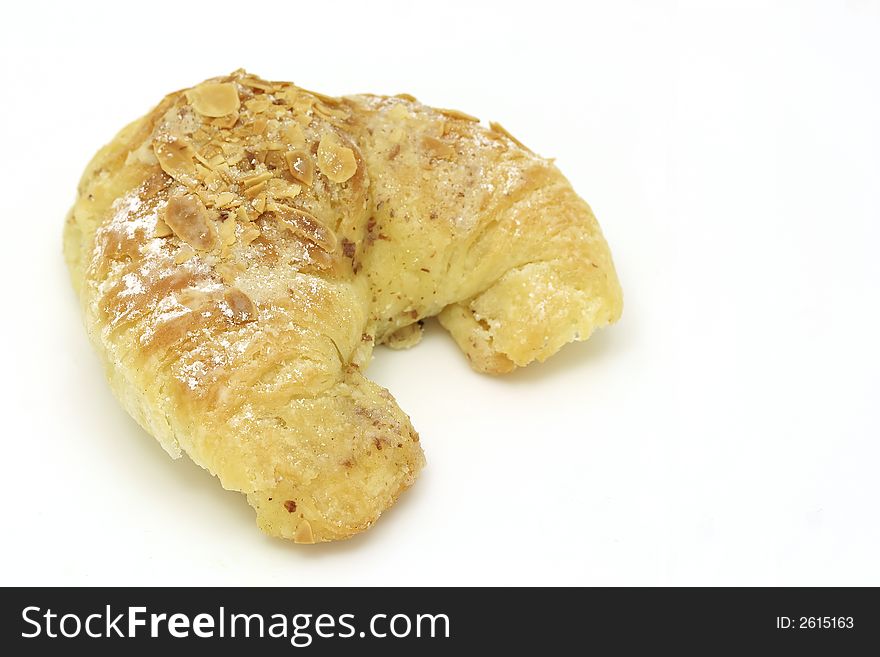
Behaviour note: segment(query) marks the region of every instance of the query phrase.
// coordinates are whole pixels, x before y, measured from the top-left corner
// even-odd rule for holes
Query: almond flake
[[[220,208],[224,208],[228,206],[236,199],[236,195],[234,193],[227,191],[219,193],[215,200],[216,206]]]
[[[470,122],[480,122],[479,118],[473,116],[455,109],[438,109],[437,111],[447,117],[454,119],[462,120]]]
[[[178,251],[175,257],[175,264],[181,264],[189,260],[197,254],[194,249],[185,243]]]
[[[254,120],[251,126],[251,134],[255,136],[262,135],[266,130],[268,121],[265,116],[257,116]]]
[[[229,310],[229,318],[235,323],[245,323],[253,321],[257,318],[257,310],[252,300],[243,292],[236,288],[231,288],[224,293],[223,299]]]
[[[216,118],[212,120],[212,124],[217,127],[223,129],[231,129],[238,122],[239,116],[238,112],[234,112],[225,116]]]
[[[153,236],[158,238],[171,236],[174,233],[164,220],[158,218],[156,225],[154,229]]]
[[[335,250],[337,242],[335,234],[315,217],[309,213],[298,209],[288,208],[279,217],[283,223],[295,233],[310,241],[328,253]]]
[[[267,181],[273,178],[273,173],[268,171],[255,175],[245,178],[240,182],[246,187],[244,188],[249,188],[258,184],[262,182]]]
[[[243,231],[241,235],[241,241],[243,245],[247,246],[261,235],[260,231],[257,227],[250,223]]]
[[[297,148],[304,146],[305,142],[305,137],[301,126],[296,123],[292,123],[283,129],[282,134],[284,141]]]
[[[164,220],[177,237],[197,250],[210,251],[216,244],[216,236],[214,230],[209,221],[208,212],[201,200],[194,194],[172,196],[169,200],[165,211]]]
[[[294,179],[302,183],[308,188],[312,185],[314,173],[314,166],[311,156],[304,150],[296,150],[285,153],[284,157],[287,163],[289,172]]]
[[[423,137],[422,142],[423,147],[427,150],[431,157],[435,157],[443,159],[450,159],[455,155],[455,151],[450,144],[434,137],[427,135]]]
[[[393,120],[397,121],[402,120],[409,117],[409,113],[404,103],[396,103],[388,112],[388,117]]]
[[[244,85],[253,88],[268,92],[274,90],[273,84],[257,77],[248,76],[240,79],[240,82]]]
[[[191,178],[196,171],[193,159],[195,152],[191,146],[184,140],[173,137],[166,137],[154,141],[153,148],[155,154],[163,171],[175,179],[192,183]]]
[[[285,181],[280,179],[275,179],[268,182],[269,190],[274,197],[281,199],[293,200],[301,192],[301,186],[298,184],[289,184]]]
[[[532,151],[505,129],[500,123],[494,122],[490,122],[490,130],[495,133],[501,135],[505,137],[521,148],[529,152],[533,152]]]
[[[223,83],[205,82],[187,91],[185,95],[197,113],[209,117],[224,117],[238,111],[240,105],[240,101],[236,87],[233,83]]]
[[[221,243],[226,246],[229,246],[235,243],[236,239],[235,231],[236,223],[234,215],[229,215],[221,224],[218,232]]]
[[[350,179],[357,170],[357,161],[352,150],[344,145],[338,135],[333,132],[327,132],[322,136],[318,149],[318,167],[325,176],[333,182],[342,183]]]
[[[254,199],[265,191],[267,184],[265,179],[251,186],[247,187],[244,191],[244,196],[250,199]]]

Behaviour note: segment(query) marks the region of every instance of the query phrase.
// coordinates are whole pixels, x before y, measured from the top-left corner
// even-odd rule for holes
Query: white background
[[[878,409],[880,345],[880,5],[876,2],[663,2],[393,3],[389,2],[214,2],[197,9],[187,2],[8,4],[0,30],[2,269],[2,584],[734,584],[880,584],[880,458]],[[393,392],[420,432],[430,465],[415,487],[367,533],[339,545],[297,546],[262,536],[245,501],[185,459],[175,462],[116,405],[87,341],[61,256],[61,228],[81,171],[95,150],[167,92],[239,67],[332,94],[409,92],[426,102],[497,120],[541,154],[553,157],[598,215],[614,255],[627,300],[622,322],[546,362],[497,380],[474,374],[443,330],[431,325],[423,344],[406,353],[378,349],[370,374]]]

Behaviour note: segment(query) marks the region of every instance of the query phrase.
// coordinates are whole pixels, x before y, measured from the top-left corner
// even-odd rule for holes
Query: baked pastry
[[[478,371],[496,374],[548,357],[569,341],[587,339],[595,328],[615,322],[622,309],[621,293],[609,251],[591,210],[552,163],[532,153],[497,124],[486,127],[462,112],[427,108],[408,95],[334,98],[239,71],[166,96],[151,112],[124,128],[87,166],[65,226],[64,250],[90,336],[105,363],[112,388],[130,414],[176,458],[183,453],[218,477],[225,488],[245,493],[265,533],[306,543],[347,538],[371,525],[414,480],[425,462],[417,433],[390,394],[363,375],[375,345],[409,346],[419,339],[421,319],[436,315]]]

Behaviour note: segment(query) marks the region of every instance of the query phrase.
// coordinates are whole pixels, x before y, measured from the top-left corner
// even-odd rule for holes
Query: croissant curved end
[[[123,129],[87,166],[65,226],[64,250],[91,339],[104,360],[112,387],[129,413],[175,457],[184,453],[219,478],[225,488],[245,493],[264,532],[304,544],[345,538],[369,527],[414,480],[425,463],[418,435],[391,395],[362,375],[376,343],[405,348],[418,340],[421,320],[436,315],[478,371],[499,374],[549,357],[569,341],[585,339],[620,316],[623,298],[608,248],[590,208],[551,162],[533,154],[495,123],[486,128],[464,113],[429,108],[408,97],[356,96],[333,98],[238,71],[167,96],[149,113]]]

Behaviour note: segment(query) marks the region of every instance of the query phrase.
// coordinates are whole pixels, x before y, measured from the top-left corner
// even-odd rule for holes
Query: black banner
[[[5,589],[2,604],[2,645],[18,655],[36,649],[40,655],[82,648],[95,655],[116,654],[130,647],[160,648],[163,654],[190,654],[195,647],[219,654],[238,654],[253,647],[260,654],[337,654],[366,649],[391,654],[449,654],[454,650],[479,647],[544,654],[566,654],[600,647],[627,650],[646,646],[701,650],[710,655],[720,649],[826,651],[850,655],[854,649],[878,649],[880,606],[875,589],[382,589],[312,588],[290,589],[184,589],[60,588],[56,589]]]

